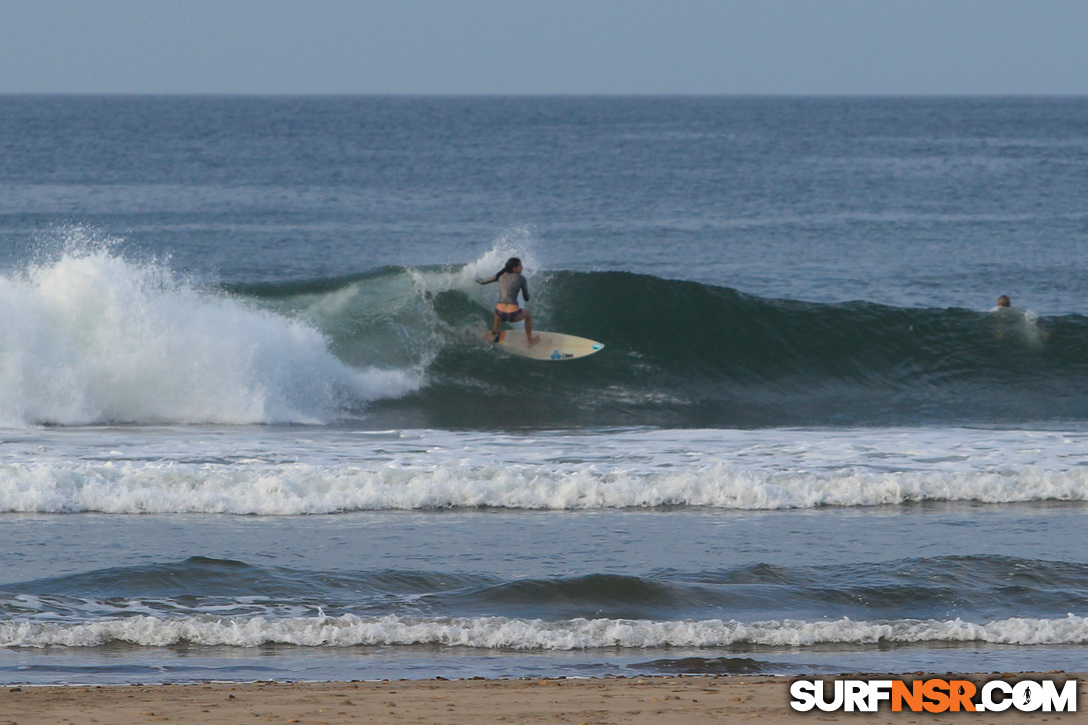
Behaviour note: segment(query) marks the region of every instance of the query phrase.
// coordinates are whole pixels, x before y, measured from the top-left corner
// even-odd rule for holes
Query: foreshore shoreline
[[[422,723],[456,725],[478,723],[567,723],[590,725],[702,724],[759,720],[766,725],[781,723],[857,721],[858,717],[875,724],[971,722],[984,723],[1083,722],[1083,712],[1071,712],[933,713],[893,712],[885,704],[877,713],[795,712],[790,706],[789,685],[798,678],[777,676],[689,675],[574,679],[491,679],[330,682],[273,682],[142,685],[0,686],[0,725],[42,725],[58,723],[126,725],[161,722],[218,725],[267,722],[312,725],[340,725],[348,723]],[[1080,709],[1088,708],[1087,675],[1067,673],[995,673],[959,675],[932,675],[944,679],[966,679],[978,683],[999,678],[1007,680],[1076,679]],[[872,675],[844,675],[819,679],[876,678]],[[911,680],[931,677],[916,673],[891,677]]]

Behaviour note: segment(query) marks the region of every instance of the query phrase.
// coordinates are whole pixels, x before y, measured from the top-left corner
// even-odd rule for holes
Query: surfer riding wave
[[[499,282],[499,299],[496,305],[492,332],[494,339],[498,341],[500,324],[503,322],[516,323],[524,320],[527,343],[531,347],[539,341],[539,336],[532,336],[532,316],[530,311],[519,306],[517,296],[519,292],[527,303],[530,299],[526,280],[522,274],[523,266],[519,258],[512,257],[506,261],[505,268],[488,279],[475,279],[477,283],[482,285]]]

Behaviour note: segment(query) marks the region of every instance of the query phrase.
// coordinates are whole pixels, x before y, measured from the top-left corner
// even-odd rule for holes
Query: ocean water
[[[1088,98],[736,98],[62,97],[0,96],[0,683],[84,683],[616,675],[664,673],[800,673],[1088,669],[1088,311]],[[496,289],[475,284],[514,254],[524,259],[536,327],[600,339],[606,349],[586,359],[551,364],[508,356],[481,341]],[[999,294],[1012,296],[1012,310],[992,310]]]

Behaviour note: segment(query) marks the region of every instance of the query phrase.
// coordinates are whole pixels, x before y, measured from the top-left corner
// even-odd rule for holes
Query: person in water
[[[523,267],[520,259],[512,256],[506,263],[505,268],[488,279],[476,279],[477,283],[484,285],[494,282],[499,283],[499,299],[496,305],[492,332],[495,339],[498,341],[500,322],[516,323],[524,320],[527,340],[530,347],[539,341],[539,336],[532,336],[532,316],[530,311],[519,306],[517,299],[519,291],[527,303],[530,299],[526,280],[522,275]]]
[[[1050,334],[1047,330],[1038,328],[1038,317],[1034,311],[1012,307],[1010,298],[1006,295],[1001,295],[990,312],[996,316],[998,326],[994,333],[995,338],[1002,339],[1008,334],[1015,334],[1020,339],[1032,345],[1038,345],[1048,341]]]

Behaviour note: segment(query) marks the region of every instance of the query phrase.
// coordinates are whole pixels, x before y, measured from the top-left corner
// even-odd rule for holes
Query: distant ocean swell
[[[805,509],[827,506],[872,506],[931,501],[971,501],[987,503],[1042,501],[1088,501],[1088,472],[1082,468],[1001,470],[868,471],[846,468],[828,471],[779,471],[735,467],[722,463],[661,472],[538,467],[390,467],[320,466],[312,464],[246,465],[67,461],[0,465],[0,512],[51,513],[220,513],[270,516],[402,509],[494,508],[536,510],[578,510],[688,506],[746,510]]]
[[[212,287],[181,278],[158,263],[132,261],[102,246],[77,248],[0,276],[0,425],[132,423],[326,423],[358,419],[387,427],[480,428],[598,426],[730,427],[987,424],[1088,420],[1088,318],[1074,315],[1039,319],[1027,312],[996,314],[958,309],[904,309],[859,302],[831,305],[751,297],[733,289],[618,272],[539,272],[530,281],[537,326],[605,341],[607,349],[589,359],[560,364],[535,363],[501,354],[479,339],[489,319],[495,289],[474,284],[473,277],[493,271],[493,254],[465,267],[378,270],[338,279]]]

